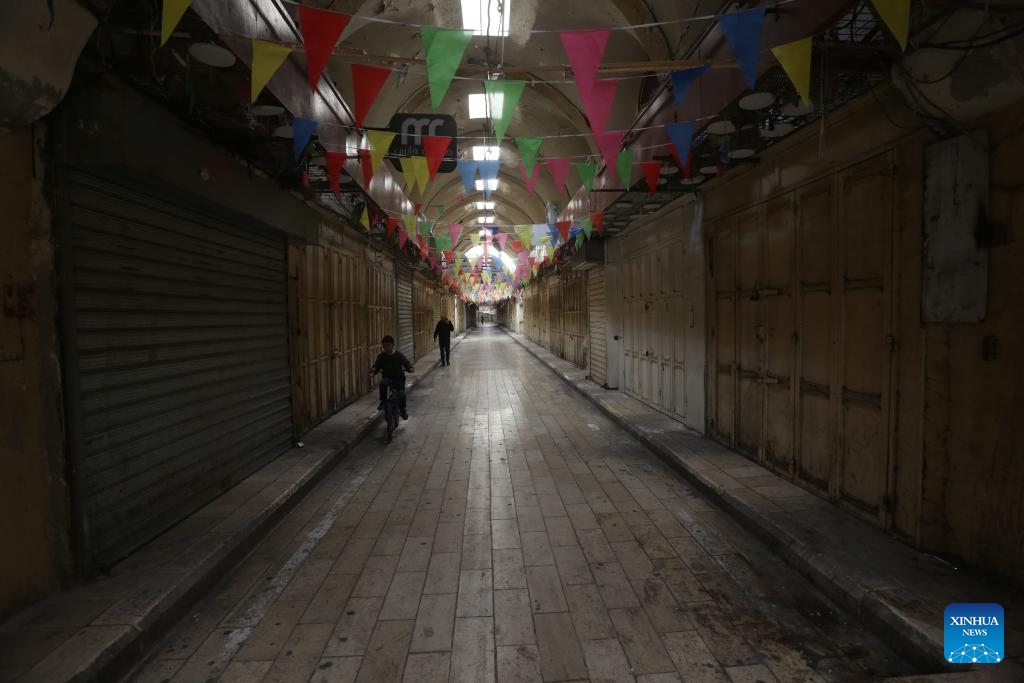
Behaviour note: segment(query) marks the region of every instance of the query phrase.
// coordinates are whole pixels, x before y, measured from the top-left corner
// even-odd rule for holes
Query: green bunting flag
[[[593,230],[593,224],[590,218],[584,218],[580,220],[580,224],[582,229],[582,234],[586,236],[587,240],[591,238]]]
[[[421,28],[421,37],[424,43],[432,108],[439,108],[461,62],[464,53],[473,35],[472,31],[457,29],[447,29],[425,26]]]
[[[574,163],[573,165],[576,169],[581,179],[583,186],[589,194],[593,189],[593,184],[596,174],[597,167],[595,163],[591,162],[584,163]]]
[[[523,81],[489,80],[484,82],[488,100],[490,115],[493,122],[498,147],[499,146],[509,125],[511,118],[517,107],[526,83]]]
[[[584,235],[582,232],[577,234],[575,241],[575,245],[578,250],[581,247],[584,240]]]
[[[628,149],[620,152],[617,158],[616,169],[619,177],[623,184],[623,186],[627,191],[631,188],[632,184],[633,156],[633,151]]]
[[[515,138],[522,162],[528,177],[533,175],[533,170],[536,164],[539,149],[543,141],[543,138],[537,137],[519,137]]]

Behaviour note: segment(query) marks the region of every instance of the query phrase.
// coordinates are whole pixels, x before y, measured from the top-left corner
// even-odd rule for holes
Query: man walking
[[[441,363],[442,366],[450,366],[450,350],[451,334],[454,330],[454,325],[443,313],[441,318],[435,327],[433,338],[438,341],[440,349]]]

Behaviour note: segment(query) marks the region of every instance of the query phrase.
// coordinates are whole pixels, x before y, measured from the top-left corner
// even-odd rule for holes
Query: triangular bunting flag
[[[910,0],[871,0],[880,17],[892,33],[905,52],[910,22]]]
[[[404,250],[408,238],[408,234],[404,228],[399,228],[399,248]]]
[[[526,250],[531,249],[533,233],[531,226],[516,226],[515,231],[520,241]]]
[[[469,236],[471,242],[474,247],[478,246],[481,238],[479,232],[475,231],[470,231]]]
[[[765,14],[765,7],[758,7],[752,9],[715,16],[719,25],[736,58],[738,64],[750,89],[755,89],[758,72],[758,60],[761,47],[763,22]]]
[[[161,31],[161,46],[165,45],[174,31],[181,19],[184,13],[191,4],[191,0],[163,0]]]
[[[354,90],[354,120],[356,127],[362,127],[365,117],[370,110],[392,70],[385,68],[359,64],[351,64],[352,81]]]
[[[689,88],[694,80],[710,69],[710,65],[705,65],[673,72],[670,74],[673,87],[674,100],[677,107],[682,106]]]
[[[490,115],[495,131],[496,145],[500,146],[513,114],[517,107],[526,83],[522,81],[488,80],[484,82]]]
[[[553,179],[557,191],[562,192],[565,186],[568,176],[569,168],[571,161],[568,157],[558,157],[556,158],[549,158],[545,160]]]
[[[624,187],[628,191],[632,186],[633,151],[627,149],[619,153],[617,158],[616,169],[618,175]]]
[[[387,217],[386,234],[387,237],[391,237],[393,234],[399,223],[399,219],[394,217]]]
[[[661,162],[655,161],[647,161],[641,163],[641,167],[650,191],[652,193],[656,193],[659,177],[660,170],[662,165]]]
[[[360,220],[360,222],[366,230],[370,230],[370,220],[369,216],[368,209],[364,206]]]
[[[388,131],[369,130],[367,133],[371,154],[372,166],[375,171],[379,168],[393,141],[396,133]]]
[[[260,93],[277,70],[292,51],[291,47],[271,42],[253,39],[252,44],[251,102],[255,102]]]
[[[543,138],[537,137],[517,137],[516,142],[522,163],[528,174],[532,174],[536,162],[540,147],[543,142]]]
[[[680,169],[684,167],[687,158],[695,127],[693,122],[670,123],[665,126],[671,142],[670,149]]]
[[[596,174],[597,167],[595,163],[591,162],[573,163],[579,175],[583,186],[588,193],[593,191],[593,184]]]
[[[584,108],[594,133],[605,131],[613,104],[619,81],[611,80],[595,81],[589,92],[585,95],[581,92]]]
[[[500,160],[487,160],[477,162],[484,188],[485,198],[490,199],[491,188],[498,176],[500,169]]]
[[[451,136],[440,136],[424,135],[422,138],[422,145],[425,152],[428,164],[429,180],[433,180],[436,176],[437,170],[442,162],[452,140]]]
[[[293,141],[293,149],[294,157],[297,161],[301,156],[314,132],[317,126],[317,121],[313,120],[295,117],[292,121]]]
[[[457,244],[462,231],[462,224],[449,224],[449,233],[452,245]]]
[[[624,136],[624,131],[595,132],[595,141],[602,154],[606,168],[610,169],[615,165],[620,147]]]
[[[343,166],[347,158],[347,154],[344,152],[325,151],[325,158],[329,182],[332,190],[336,195],[340,194],[340,174]]]
[[[458,160],[457,166],[463,181],[465,190],[468,195],[475,191],[475,179],[478,168],[478,162],[466,160]]]
[[[421,192],[426,192],[430,179],[427,159],[422,156],[403,158],[403,169],[406,180],[406,189],[411,191],[418,187]]]
[[[462,59],[464,53],[472,37],[473,31],[458,29],[445,29],[427,26],[422,26],[421,33],[424,44],[432,106],[435,109],[439,108]]]
[[[594,228],[591,218],[584,218],[579,221],[584,235],[585,235],[587,239],[590,239]]]
[[[308,5],[300,5],[299,10],[300,23],[306,52],[308,78],[311,90],[315,91],[321,75],[340,36],[351,19],[351,15],[314,8]]]
[[[539,169],[535,168],[534,173],[528,174],[525,168],[520,164],[520,171],[526,185],[528,192],[535,193],[535,187],[540,175]]]
[[[582,231],[576,235],[575,244],[576,248],[578,249],[581,247],[584,240],[584,235]]]
[[[374,169],[372,165],[372,156],[370,150],[360,149],[357,152],[360,165],[363,174],[364,188],[369,188],[374,174]]]
[[[509,233],[499,232],[496,236],[501,250],[504,251],[506,243],[509,237]]]
[[[805,103],[810,103],[811,58],[812,54],[812,36],[807,38],[772,48],[772,52],[784,70]]]
[[[572,68],[577,85],[582,95],[591,88],[595,81],[600,63],[610,34],[608,29],[602,30],[564,31],[560,34],[561,41]]]

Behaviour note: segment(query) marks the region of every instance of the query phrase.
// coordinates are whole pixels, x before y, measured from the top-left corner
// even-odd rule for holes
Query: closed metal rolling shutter
[[[591,380],[602,386],[607,385],[607,349],[605,320],[606,316],[606,298],[605,271],[603,265],[591,270],[588,275],[589,280],[588,285]]]
[[[440,291],[436,291],[432,294],[433,306],[433,316],[431,330],[431,334],[432,336],[434,327],[440,319],[443,309],[442,296]]]
[[[415,342],[413,311],[413,298],[412,269],[408,262],[400,261],[396,265],[396,280],[397,308],[396,312],[398,345],[399,350],[410,360],[414,360]]]
[[[73,318],[66,349],[72,354],[68,419],[77,421],[72,430],[86,523],[87,561],[95,568],[106,566],[195,511],[289,447],[292,437],[286,282],[286,245],[282,234],[238,218],[213,215],[212,209],[159,199],[156,192],[139,191],[82,174],[72,176],[70,239],[65,238],[65,257],[70,259],[64,304]]]

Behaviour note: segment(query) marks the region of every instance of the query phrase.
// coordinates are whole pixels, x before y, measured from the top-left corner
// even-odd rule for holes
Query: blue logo
[[[946,662],[957,664],[993,664],[1001,662],[1005,658],[1004,645],[1004,610],[1000,605],[992,603],[957,603],[946,606],[944,618],[944,645]]]

